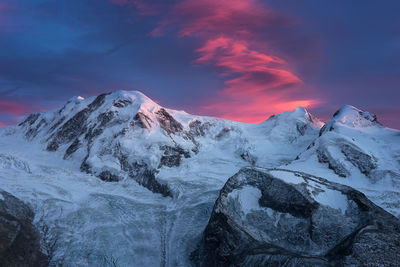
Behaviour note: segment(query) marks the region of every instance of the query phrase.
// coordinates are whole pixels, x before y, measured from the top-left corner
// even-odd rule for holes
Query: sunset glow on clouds
[[[188,36],[206,34],[226,34],[231,35],[235,34],[246,35],[254,35],[261,32],[276,19],[274,14],[268,10],[259,2],[255,0],[221,0],[217,1],[209,0],[184,0],[179,2],[173,7],[169,16],[160,22],[157,31],[161,28],[165,28],[171,24],[178,24],[182,27],[179,30],[179,36]]]
[[[298,86],[303,83],[297,76],[283,68],[287,63],[281,59],[271,56],[249,49],[245,41],[236,41],[229,38],[220,37],[216,39],[207,41],[205,45],[196,51],[201,55],[195,62],[206,64],[213,64],[218,67],[222,68],[221,75],[232,77],[226,79],[225,83],[226,87],[220,91],[220,100],[204,107],[206,111],[227,119],[255,123],[265,120],[268,115],[294,109],[298,106],[309,107],[320,102],[309,99],[305,100],[293,99],[287,95],[287,91],[293,92],[300,91]]]
[[[260,41],[259,35],[263,35],[263,30],[270,24],[274,25],[278,23],[289,24],[287,20],[279,20],[277,16],[256,0],[224,0],[220,1],[206,0],[186,0],[175,5],[170,15],[160,22],[158,27],[151,33],[155,36],[162,36],[163,32],[174,26],[179,28],[178,33],[179,37],[197,37],[202,45],[195,51],[197,57],[194,63],[211,65],[218,68],[220,75],[225,78],[225,87],[219,90],[217,100],[211,100],[213,103],[200,107],[209,114],[228,119],[246,122],[259,122],[264,120],[269,116],[275,113],[293,109],[299,105],[309,107],[320,102],[316,99],[300,99],[302,80],[289,70],[289,63],[270,52],[264,52],[269,46],[267,42]],[[295,97],[296,93],[300,96]]]
[[[14,115],[18,116],[24,114],[29,110],[27,106],[19,103],[5,101],[0,99],[0,112],[8,113]]]
[[[399,1],[322,1],[220,0],[90,0],[86,1],[0,0],[0,124],[5,125],[16,124],[28,113],[58,108],[74,95],[90,96],[119,89],[140,90],[166,107],[184,110],[192,114],[207,115],[248,122],[260,122],[277,113],[303,106],[319,117],[329,119],[337,109],[346,104],[377,113],[378,119],[391,127],[400,128],[398,112],[400,65],[400,31],[398,20]]]

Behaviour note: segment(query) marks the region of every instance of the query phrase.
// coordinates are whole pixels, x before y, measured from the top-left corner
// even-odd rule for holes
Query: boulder
[[[400,220],[372,203],[360,192],[350,187],[330,182],[322,178],[298,172],[281,169],[265,169],[249,167],[241,170],[227,181],[222,189],[213,209],[211,217],[196,251],[192,253],[191,258],[199,266],[398,266],[400,262]]]

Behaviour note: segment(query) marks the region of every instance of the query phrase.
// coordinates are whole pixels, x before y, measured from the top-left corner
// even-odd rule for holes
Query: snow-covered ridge
[[[336,125],[344,126],[352,128],[361,128],[366,127],[381,126],[377,119],[376,115],[359,109],[353,106],[345,105],[335,112],[332,119],[326,123],[322,129],[320,135],[324,132],[333,130]]]
[[[185,112],[164,108],[153,101],[142,93],[137,91],[115,91],[115,92],[88,98],[74,97],[58,110],[30,115],[15,130],[23,133],[28,140],[37,141],[45,144],[46,150],[63,154],[63,158],[78,162],[81,170],[95,175],[106,181],[117,181],[130,177],[152,191],[166,195],[172,195],[165,183],[159,183],[155,176],[162,167],[178,167],[183,160],[196,156],[201,150],[210,153],[224,150],[241,160],[246,164],[271,164],[270,159],[266,163],[263,154],[266,149],[281,154],[280,159],[283,163],[293,159],[293,153],[298,153],[314,139],[322,124],[319,120],[300,107],[291,112],[285,112],[272,117],[259,125],[241,123],[209,117],[191,115]],[[286,149],[278,148],[279,143],[291,143]]]
[[[270,173],[297,187],[305,180],[297,173],[310,174],[338,183],[350,185],[363,192],[372,200],[393,214],[400,215],[399,188],[396,184],[400,166],[399,131],[386,128],[374,121],[373,116],[354,108],[343,107],[321,132],[322,123],[302,107],[275,115],[260,124],[249,124],[190,114],[163,107],[139,92],[118,91],[89,98],[74,97],[58,110],[30,115],[18,126],[0,129],[0,188],[27,202],[34,208],[36,225],[50,225],[52,235],[59,239],[53,264],[62,260],[67,265],[94,266],[104,265],[104,258],[116,258],[121,265],[152,266],[156,262],[163,266],[190,266],[189,255],[193,252],[208,221],[219,192],[228,179],[244,167],[274,168]],[[260,191],[250,185],[242,190],[233,191],[229,201],[237,203],[237,213],[251,216],[255,212],[271,212],[258,206]],[[340,194],[325,191],[315,195],[314,200],[342,215],[348,210]]]
[[[384,127],[378,121],[375,115],[348,105],[338,110],[331,119],[322,127],[319,135],[304,152],[300,154],[298,158],[287,166],[288,168],[316,175],[324,174],[333,181],[349,185],[363,192],[374,201],[394,214],[400,216],[400,170],[400,131]]]

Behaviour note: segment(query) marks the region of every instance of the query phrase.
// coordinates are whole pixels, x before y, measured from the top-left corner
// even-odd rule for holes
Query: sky
[[[208,115],[245,122],[258,123],[275,114],[302,106],[323,120],[329,120],[334,112],[343,105],[349,104],[376,114],[380,123],[400,130],[400,1],[348,0],[160,0],[0,0],[0,127],[16,124],[27,114],[55,109],[74,96],[86,97],[116,90],[139,90],[163,106],[201,115]]]

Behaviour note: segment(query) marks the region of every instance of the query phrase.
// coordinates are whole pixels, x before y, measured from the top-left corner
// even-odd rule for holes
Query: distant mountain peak
[[[147,108],[153,109],[156,108],[160,108],[160,106],[147,96],[143,93],[139,91],[132,91],[118,90],[109,94],[107,98],[108,98],[113,101],[124,100],[129,101],[133,104],[143,106]]]
[[[298,107],[292,111],[286,111],[279,114],[274,115],[270,116],[271,117],[262,123],[262,124],[266,125],[271,124],[275,125],[279,124],[284,127],[286,126],[283,126],[287,124],[290,125],[296,125],[301,126],[298,124],[308,125],[312,128],[317,129],[319,129],[325,124],[316,117],[307,111],[307,109],[303,107],[300,106]]]
[[[334,131],[335,129],[339,129],[343,127],[360,130],[366,127],[370,127],[377,126],[381,127],[382,126],[377,120],[377,116],[367,111],[363,111],[353,106],[349,105],[344,105],[338,110],[334,114],[331,120],[330,120],[322,127],[320,132],[320,136],[327,132]]]
[[[353,106],[349,105],[345,105],[338,110],[337,110],[333,116],[333,120],[340,123],[345,124],[359,125],[366,126],[372,123],[377,123],[377,119],[375,115],[369,112],[363,111]]]

